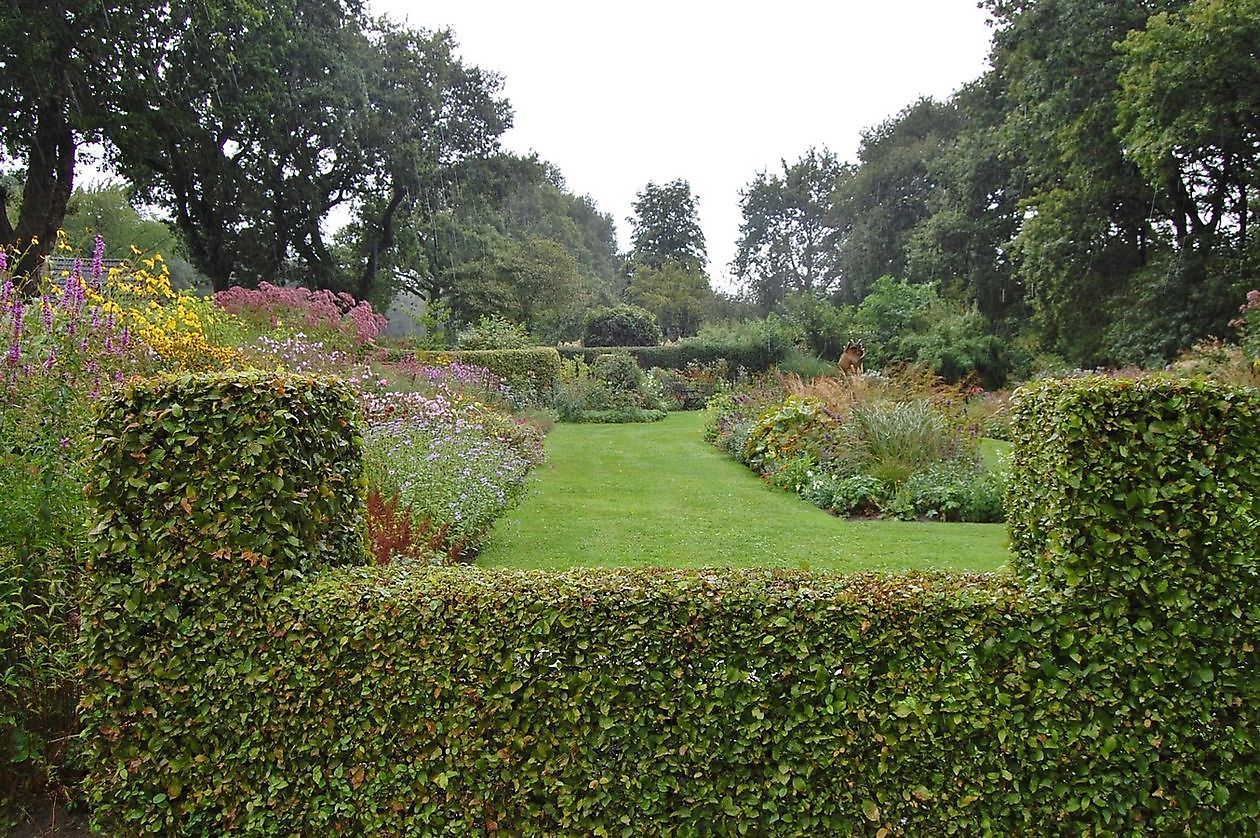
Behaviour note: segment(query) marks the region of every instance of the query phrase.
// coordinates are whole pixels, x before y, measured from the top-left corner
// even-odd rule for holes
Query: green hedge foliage
[[[658,344],[663,336],[656,315],[638,306],[626,304],[619,305],[598,307],[587,312],[582,321],[582,344],[589,347],[615,347]]]
[[[1154,377],[1138,380],[1097,377],[1076,380],[1035,382],[1019,390],[1013,400],[1015,446],[1007,501],[1014,554],[1022,575],[1055,588],[1084,588],[1097,597],[1123,596],[1150,602],[1151,607],[1179,610],[1232,600],[1240,590],[1260,591],[1260,427],[1260,391],[1232,389],[1213,382]]]
[[[536,347],[525,349],[428,351],[417,351],[413,353],[418,364],[440,366],[454,362],[483,367],[501,378],[514,388],[524,385],[541,395],[551,394],[561,370],[560,355],[553,347]]]
[[[749,372],[762,372],[783,361],[791,345],[772,341],[720,342],[697,339],[690,339],[676,343],[654,346],[619,347],[618,351],[629,352],[643,369],[658,368],[672,370],[685,370],[690,364],[711,365],[724,360],[733,375],[741,368]],[[563,346],[559,348],[560,355],[567,359],[579,357],[591,364],[601,355],[607,352],[607,348]]]
[[[1253,578],[1256,560],[1204,517],[1189,535],[1202,562],[1126,560],[1086,511],[1099,494],[1045,491],[1026,516],[1053,533],[1038,553],[1026,519],[1015,527],[1017,544],[1037,568],[1087,559],[1066,549],[1068,525],[1109,565],[1098,574],[1109,583],[1050,587],[1019,577],[929,575],[828,577],[793,572],[608,570],[547,574],[404,566],[315,568],[352,562],[304,562],[302,549],[246,553],[218,517],[220,490],[198,491],[190,516],[171,518],[192,484],[180,474],[212,475],[162,453],[187,441],[163,428],[179,398],[157,397],[131,397],[105,416],[93,494],[105,520],[95,535],[85,708],[93,742],[90,790],[97,826],[112,834],[464,834],[487,831],[551,834],[1245,834],[1260,820],[1260,694],[1254,645],[1260,616]],[[1157,444],[1142,492],[1192,485],[1188,473],[1222,486],[1255,486],[1254,395],[1193,386],[1186,410],[1221,419],[1204,434],[1188,419],[1186,447]],[[1109,463],[1132,458],[1123,404],[1149,415],[1176,387],[1057,384],[1031,390],[1020,421],[1044,433],[1020,439],[1052,451],[1049,418],[1063,400],[1100,405],[1087,444],[1100,482],[1117,478]],[[194,463],[234,462],[231,451],[248,451],[255,426],[219,415],[223,439]],[[1024,487],[1068,481],[1068,463],[1016,449]],[[1117,514],[1106,525],[1136,555],[1149,522]],[[260,498],[254,534],[295,503],[292,491]],[[1254,496],[1223,488],[1234,514],[1254,514]],[[237,416],[268,412],[252,399]],[[284,449],[315,450],[292,435]],[[1251,440],[1249,464],[1233,455]]]
[[[108,819],[120,799],[135,805],[134,792],[161,777],[166,794],[178,799],[182,781],[190,799],[215,793],[225,780],[219,766],[197,756],[238,735],[238,728],[266,723],[238,687],[254,684],[259,626],[288,585],[333,565],[365,564],[362,464],[357,401],[348,388],[335,380],[248,372],[189,375],[129,383],[103,401],[94,434],[87,496],[98,522],[89,535],[87,581],[83,597],[84,694],[81,705],[90,773],[85,785],[87,799]],[[160,829],[163,808],[150,791],[145,803],[159,818],[144,818],[145,828]],[[235,703],[214,698],[235,692],[241,698]],[[108,830],[113,834],[130,834],[131,826]]]

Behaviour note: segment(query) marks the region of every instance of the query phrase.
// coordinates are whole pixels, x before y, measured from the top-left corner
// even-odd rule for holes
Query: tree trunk
[[[75,149],[75,136],[57,97],[39,109],[25,176],[25,182],[16,226],[11,225],[6,213],[0,210],[0,240],[18,256],[11,272],[19,293],[24,296],[33,295],[37,289],[40,266],[55,244],[56,234],[63,222],[73,185]]]
[[[378,223],[376,233],[368,244],[368,251],[365,265],[357,286],[355,296],[359,299],[367,299],[375,285],[379,267],[381,254],[392,248],[395,243],[394,220],[397,211],[406,197],[406,191],[395,187]]]

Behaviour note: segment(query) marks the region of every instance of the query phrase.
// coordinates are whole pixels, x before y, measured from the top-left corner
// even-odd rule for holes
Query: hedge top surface
[[[1007,500],[1015,568],[1035,582],[1071,588],[1083,584],[1114,595],[1126,590],[1144,599],[1153,592],[1166,604],[1187,604],[1198,585],[1190,579],[1227,578],[1231,588],[1257,576],[1257,548],[1260,538],[1260,391],[1233,388],[1213,382],[1153,376],[1137,380],[1099,377],[1036,382],[1018,390],[1013,400],[1015,427],[1012,477]]]

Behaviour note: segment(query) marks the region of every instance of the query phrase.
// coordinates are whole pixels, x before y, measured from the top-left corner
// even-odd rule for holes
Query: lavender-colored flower
[[[0,250],[0,272],[6,271],[8,266],[8,258],[6,253],[2,250]]]

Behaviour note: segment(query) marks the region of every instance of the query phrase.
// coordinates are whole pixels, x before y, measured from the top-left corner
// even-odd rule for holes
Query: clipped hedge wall
[[[539,346],[531,349],[456,349],[438,352],[423,350],[418,350],[412,353],[417,363],[440,367],[453,363],[484,367],[516,388],[524,384],[540,395],[549,395],[556,385],[556,379],[560,377],[560,353],[550,346]]]
[[[749,372],[763,372],[783,361],[790,346],[765,343],[740,342],[728,343],[716,343],[708,341],[683,341],[677,343],[654,346],[618,347],[617,351],[630,353],[644,370],[655,368],[681,370],[691,363],[710,364],[723,359],[727,361],[733,375],[741,366]],[[598,357],[609,352],[609,348],[561,346],[558,351],[566,359],[581,357],[588,363],[594,363]]]
[[[94,740],[90,789],[97,826],[111,833],[463,834],[486,831],[564,834],[1246,834],[1260,818],[1260,686],[1254,645],[1260,616],[1254,584],[1255,552],[1202,528],[1186,562],[1139,555],[1154,539],[1129,541],[1135,561],[1108,547],[1131,529],[1118,511],[1094,537],[1090,510],[1101,494],[1047,489],[1024,508],[1014,538],[1034,577],[934,575],[828,577],[795,572],[608,570],[547,574],[411,566],[314,568],[296,550],[253,559],[227,545],[218,559],[198,539],[170,539],[171,522],[145,509],[170,510],[182,495],[145,487],[180,482],[155,472],[140,478],[161,431],[174,398],[107,413],[98,466],[124,472],[118,510],[109,492],[95,491],[105,522],[98,530],[86,707]],[[1037,385],[1021,402],[1021,420],[1044,433],[1020,433],[1019,447],[1056,448],[1061,403],[1100,404],[1081,436],[1102,483],[1116,476],[1109,463],[1132,457],[1123,404],[1147,416],[1182,385],[1086,383]],[[1234,457],[1255,431],[1223,419],[1214,429],[1153,452],[1141,493],[1211,479],[1234,514],[1247,515],[1259,460]],[[1017,448],[1023,492],[1073,481],[1070,463]],[[1257,395],[1192,384],[1187,410],[1253,411]],[[1056,556],[1085,565],[1085,545],[1113,565],[1072,585],[1054,584]],[[169,469],[184,474],[183,459],[164,458]],[[252,434],[252,423],[217,429]]]
[[[263,639],[257,631],[289,586],[326,568],[366,562],[357,402],[349,389],[335,380],[248,372],[189,375],[129,383],[103,401],[94,434],[88,498],[99,522],[90,533],[83,605],[84,693],[81,704],[90,774],[85,783],[86,797],[113,826],[109,834],[132,834],[139,825],[159,832],[172,817],[174,802],[218,798],[241,777],[203,756],[265,719],[257,715],[255,662]],[[139,805],[149,812],[141,821],[117,812]],[[137,789],[146,789],[143,803],[137,803]]]
[[[1066,381],[1042,381],[1021,388],[1012,401],[1015,446],[1007,502],[1015,560],[1022,576],[1053,588],[1080,589],[1097,598],[1123,597],[1144,601],[1159,609],[1197,608],[1221,598],[1230,600],[1243,590],[1260,590],[1260,406],[1260,391],[1232,389],[1212,382],[1155,377],[1136,380],[1098,377]]]

